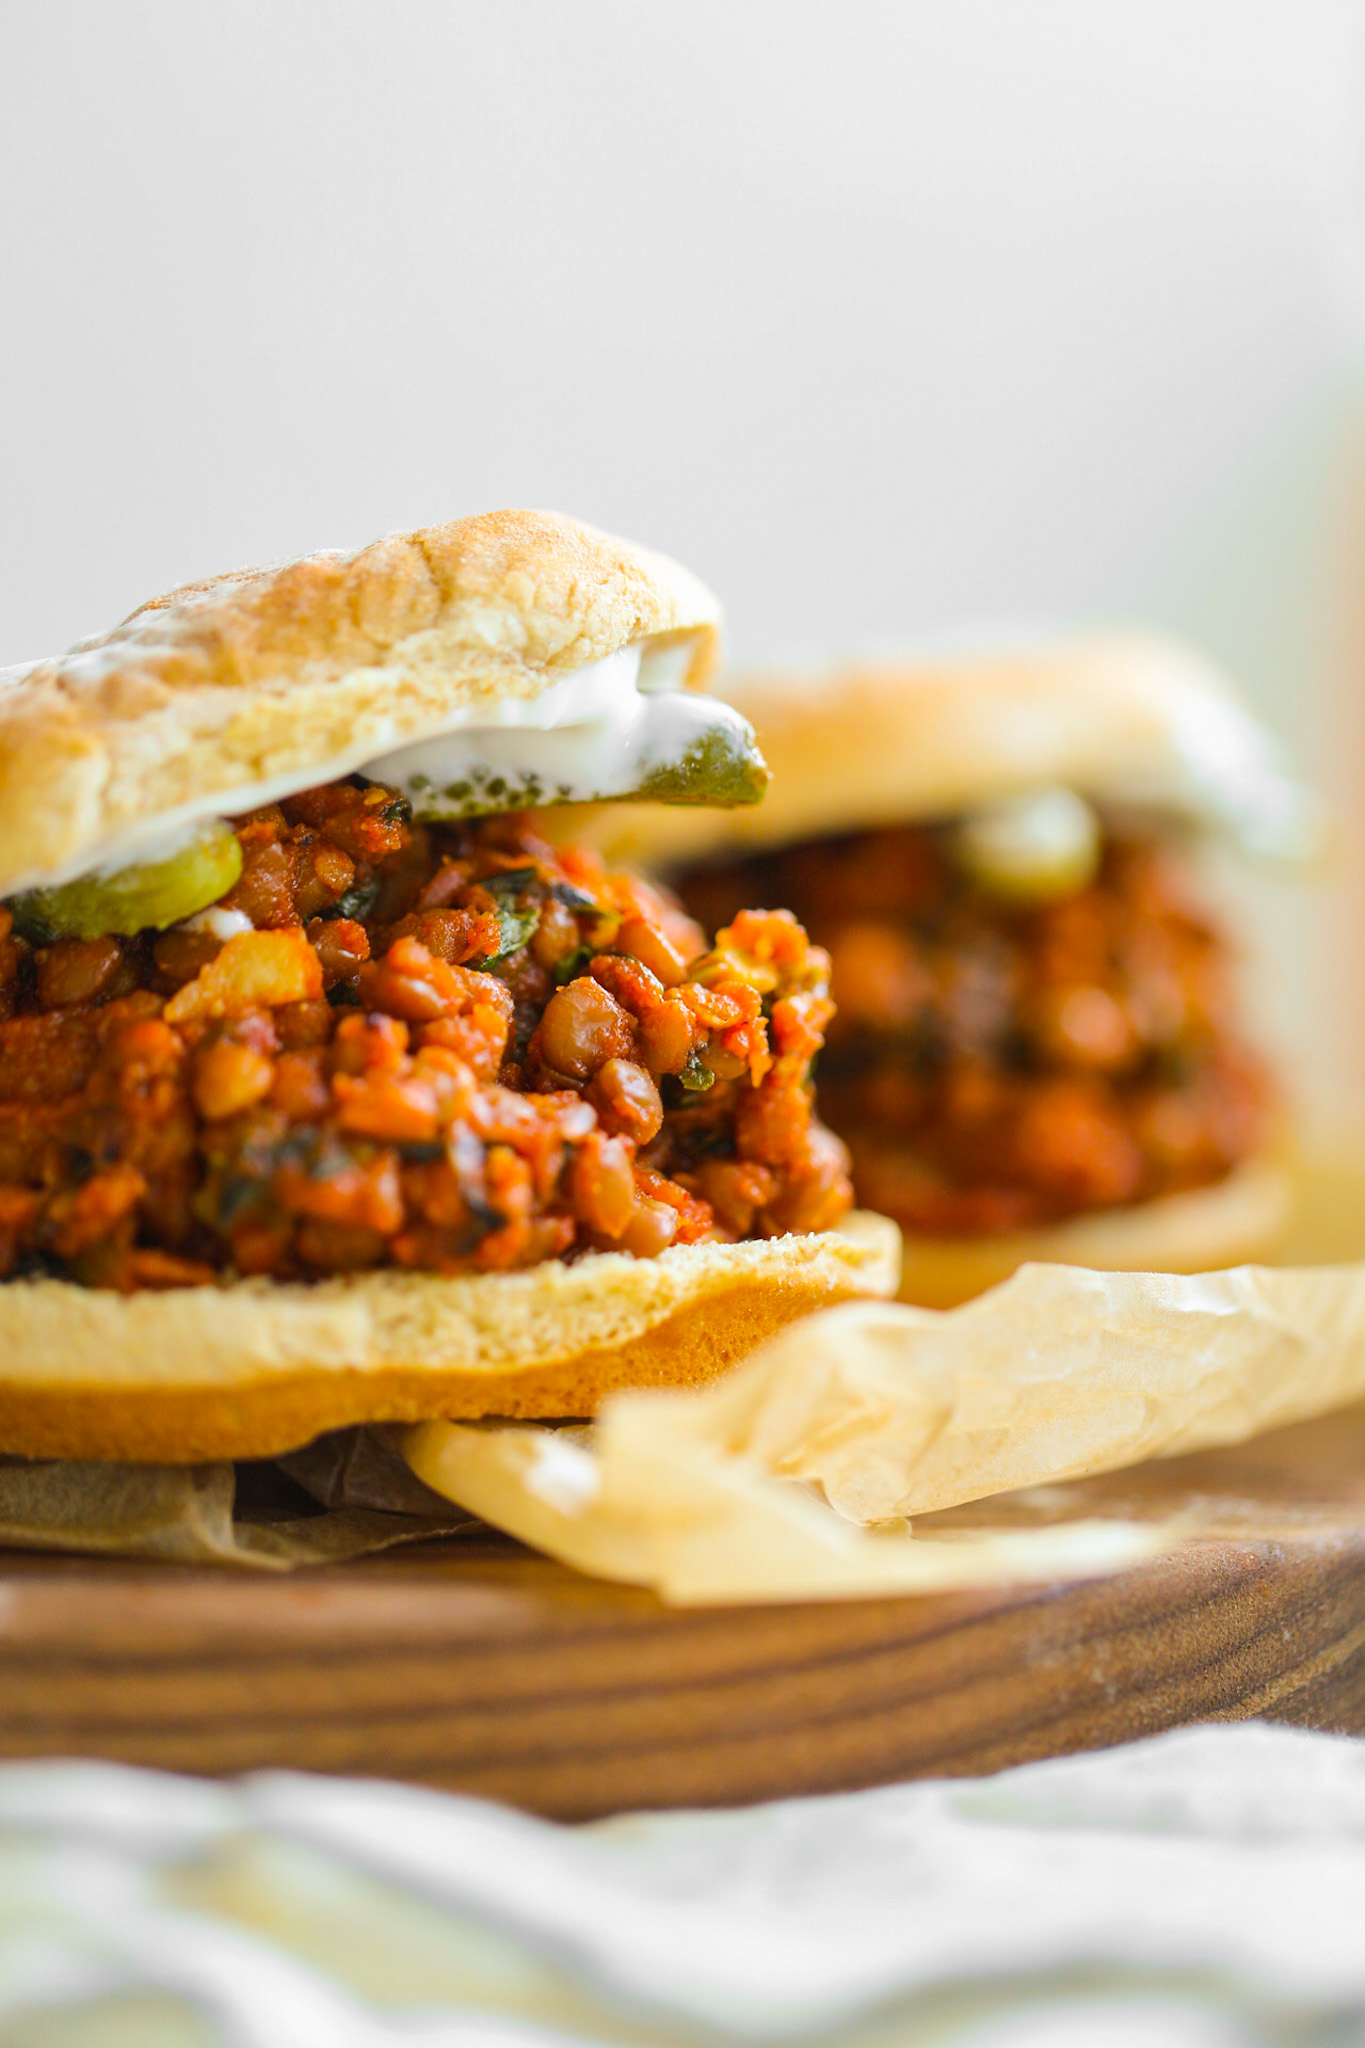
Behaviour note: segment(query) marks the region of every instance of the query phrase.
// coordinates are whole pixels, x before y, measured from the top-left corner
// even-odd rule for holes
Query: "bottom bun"
[[[797,1316],[854,1296],[887,1296],[896,1288],[900,1234],[887,1219],[863,1213],[822,1234],[672,1248],[650,1260],[610,1252],[518,1272],[451,1278],[389,1270],[302,1284],[252,1280],[124,1297],[49,1279],[0,1284],[0,1453],[75,1459],[174,1463],[270,1456],[298,1447],[325,1431],[358,1423],[490,1417],[583,1417],[618,1387],[699,1385],[718,1377]]]
[[[973,1298],[1029,1262],[1063,1263],[1107,1270],[1191,1273],[1221,1269],[1267,1254],[1286,1227],[1295,1197],[1292,1175],[1278,1163],[1262,1160],[1245,1163],[1217,1185],[1158,1199],[1139,1206],[1081,1216],[1043,1231],[996,1237],[936,1237],[905,1233],[900,1299],[926,1307],[949,1308]]]

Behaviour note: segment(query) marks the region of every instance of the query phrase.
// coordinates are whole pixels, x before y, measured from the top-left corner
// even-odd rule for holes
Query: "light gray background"
[[[1352,789],[1359,563],[1358,369],[1365,310],[1362,6],[1323,0],[444,0],[5,0],[0,19],[0,661],[39,656],[115,619],[148,594],[200,573],[505,503],[557,506],[677,553],[721,591],[737,658],[891,641],[984,620],[1136,617],[1187,629],[1233,666],[1314,769]],[[1356,1059],[1354,1021],[1328,1046],[1365,902],[1324,936],[1322,920],[1274,911],[1294,1000],[1282,1021],[1339,1064]]]

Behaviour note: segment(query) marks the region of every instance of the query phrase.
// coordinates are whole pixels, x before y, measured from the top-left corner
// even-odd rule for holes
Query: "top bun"
[[[1250,850],[1282,858],[1304,858],[1315,849],[1321,828],[1313,802],[1286,772],[1273,739],[1217,669],[1193,651],[1165,637],[1117,633],[1026,644],[970,647],[917,656],[859,659],[812,669],[774,669],[728,676],[720,691],[754,726],[772,775],[764,803],[746,811],[685,813],[643,804],[559,815],[554,832],[591,839],[615,859],[675,868],[713,857],[853,831],[943,817],[1039,785],[1062,785],[1099,800],[1179,813],[1228,830]]]
[[[457,708],[514,697],[533,699],[559,678],[639,640],[669,635],[684,644],[681,681],[699,686],[715,667],[720,611],[712,595],[680,565],[560,516],[510,509],[386,537],[355,553],[329,551],[183,586],[144,605],[119,626],[55,659],[0,674],[0,897],[45,881],[62,881],[122,852],[157,823],[170,827],[205,813],[248,809],[314,782],[336,779],[401,744],[434,735]]]

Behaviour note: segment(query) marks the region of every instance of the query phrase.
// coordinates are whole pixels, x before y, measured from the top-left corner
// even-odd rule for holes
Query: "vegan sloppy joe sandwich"
[[[905,1233],[904,1296],[934,1307],[965,1300],[1033,1257],[1119,1269],[1199,1271],[1235,1263],[1264,1251],[1284,1222],[1291,1186],[1278,1157],[1277,1089],[1238,1018],[1229,945],[1196,882],[1202,843],[1217,835],[1257,855],[1301,860],[1322,830],[1314,802],[1282,769],[1274,744],[1217,671],[1189,650],[1154,636],[1110,635],[734,677],[723,692],[753,723],[773,770],[773,797],[756,813],[701,817],[628,810],[581,821],[597,843],[669,875],[695,916],[723,918],[743,901],[787,903],[833,959],[834,1020],[818,1066],[822,1113],[850,1147],[858,1200],[897,1219]]]
[[[267,1456],[349,1423],[490,1415],[583,1416],[615,1385],[704,1381],[791,1318],[834,1300],[894,1288],[895,1230],[881,1218],[852,1218],[846,1150],[815,1118],[809,1071],[831,1016],[827,959],[786,910],[746,908],[708,934],[666,893],[581,847],[549,844],[531,807],[631,795],[684,804],[751,804],[767,774],[745,719],[701,690],[715,661],[719,616],[709,593],[675,564],[558,517],[506,511],[184,587],[143,607],[113,632],[0,680],[0,1454],[165,1461]]]

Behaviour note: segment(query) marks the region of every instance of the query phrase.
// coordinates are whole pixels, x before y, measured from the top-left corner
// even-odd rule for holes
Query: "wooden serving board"
[[[1080,1514],[1192,1515],[1201,1531],[1172,1554],[1108,1580],[996,1593],[732,1609],[670,1611],[642,1591],[590,1581],[497,1538],[458,1539],[277,1579],[208,1569],[4,1554],[0,1559],[0,1756],[89,1755],[206,1774],[282,1766],[403,1778],[499,1798],[554,1816],[587,1817],[625,1808],[737,1802],[929,1775],[977,1772],[1142,1735],[1196,1719],[1262,1717],[1365,1733],[1365,1409],[1265,1437],[1243,1449],[1175,1460],[933,1519],[942,1523],[1035,1523]]]

